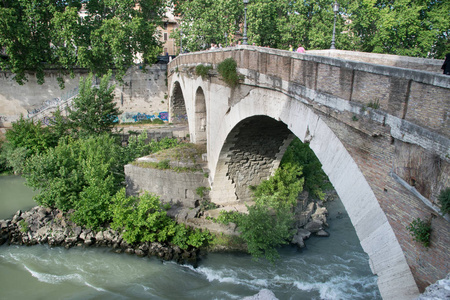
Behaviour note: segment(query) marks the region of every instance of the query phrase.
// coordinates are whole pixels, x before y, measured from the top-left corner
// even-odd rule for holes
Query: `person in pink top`
[[[300,53],[304,53],[307,51],[301,46],[303,45],[299,44],[297,49],[296,52]]]

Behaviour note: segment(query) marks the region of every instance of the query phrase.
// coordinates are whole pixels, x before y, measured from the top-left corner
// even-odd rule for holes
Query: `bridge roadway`
[[[206,143],[212,202],[223,205],[239,205],[250,199],[248,185],[256,184],[271,175],[277,167],[288,144],[295,136],[308,143],[321,162],[324,170],[344,204],[364,250],[368,254],[371,268],[378,277],[378,285],[383,299],[414,299],[426,286],[446,276],[450,269],[450,236],[448,220],[441,216],[435,202],[441,189],[450,186],[450,77],[439,74],[442,61],[334,50],[309,51],[305,54],[248,46],[235,47],[180,55],[168,65],[169,117],[172,123],[188,123],[191,140],[197,143]],[[431,220],[432,231],[430,248],[426,248],[413,240],[406,228],[417,217]],[[237,70],[241,77],[240,83],[234,88],[227,86],[217,71],[217,65],[229,56],[237,62]],[[205,78],[195,74],[195,67],[200,64],[214,66]]]

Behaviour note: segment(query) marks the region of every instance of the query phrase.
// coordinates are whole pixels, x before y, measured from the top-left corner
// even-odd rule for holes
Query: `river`
[[[171,262],[162,262],[155,258],[144,258],[123,254],[116,254],[105,248],[75,248],[67,249],[60,247],[52,248],[42,245],[28,247],[4,245],[0,247],[0,299],[197,299],[238,299],[255,294],[263,288],[272,290],[278,299],[381,299],[376,282],[376,277],[371,273],[368,262],[368,257],[362,250],[350,221],[341,202],[336,200],[328,204],[329,212],[330,238],[321,238],[313,237],[306,241],[307,247],[299,251],[295,247],[287,246],[280,250],[281,258],[274,265],[264,260],[254,261],[247,254],[225,253],[210,253],[201,260],[197,268],[190,265],[181,265]],[[25,187],[20,177],[7,176],[0,178],[0,218],[9,218],[15,211],[33,206],[31,199],[33,193]]]

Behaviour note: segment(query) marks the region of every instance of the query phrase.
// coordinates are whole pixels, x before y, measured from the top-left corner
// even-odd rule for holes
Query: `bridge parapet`
[[[381,134],[363,122],[354,122],[362,116],[368,117],[373,121],[391,128],[391,134],[396,138],[434,151],[443,159],[450,160],[450,76],[423,71],[342,59],[338,57],[326,57],[334,51],[311,51],[315,54],[301,54],[281,50],[249,46],[239,47],[185,54],[178,57],[169,64],[169,72],[173,72],[178,66],[193,67],[199,64],[217,65],[225,59],[231,57],[236,61],[240,72],[245,75],[245,84],[252,86],[261,86],[279,91],[329,114],[335,111],[345,114],[339,116],[341,120],[358,129],[373,135]],[[387,63],[405,66],[418,66],[424,59],[407,58],[396,56],[391,56]],[[335,55],[367,61],[370,54],[357,52],[351,55],[346,51],[337,51]],[[426,68],[437,67],[435,60],[427,60]],[[379,61],[384,57],[374,53],[374,61]]]

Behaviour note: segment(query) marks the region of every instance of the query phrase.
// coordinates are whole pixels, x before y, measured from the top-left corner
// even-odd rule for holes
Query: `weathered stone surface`
[[[431,285],[426,288],[424,293],[417,298],[417,300],[446,300],[450,299],[450,273],[443,279],[439,280],[435,283]]]
[[[327,231],[323,230],[320,230],[316,232],[315,235],[321,237],[328,237],[330,235]]]
[[[262,289],[259,293],[252,296],[242,298],[242,300],[278,300],[273,292],[267,289]]]
[[[303,227],[307,230],[313,233],[315,233],[323,229],[322,224],[322,222],[316,221],[314,220],[309,222]]]

